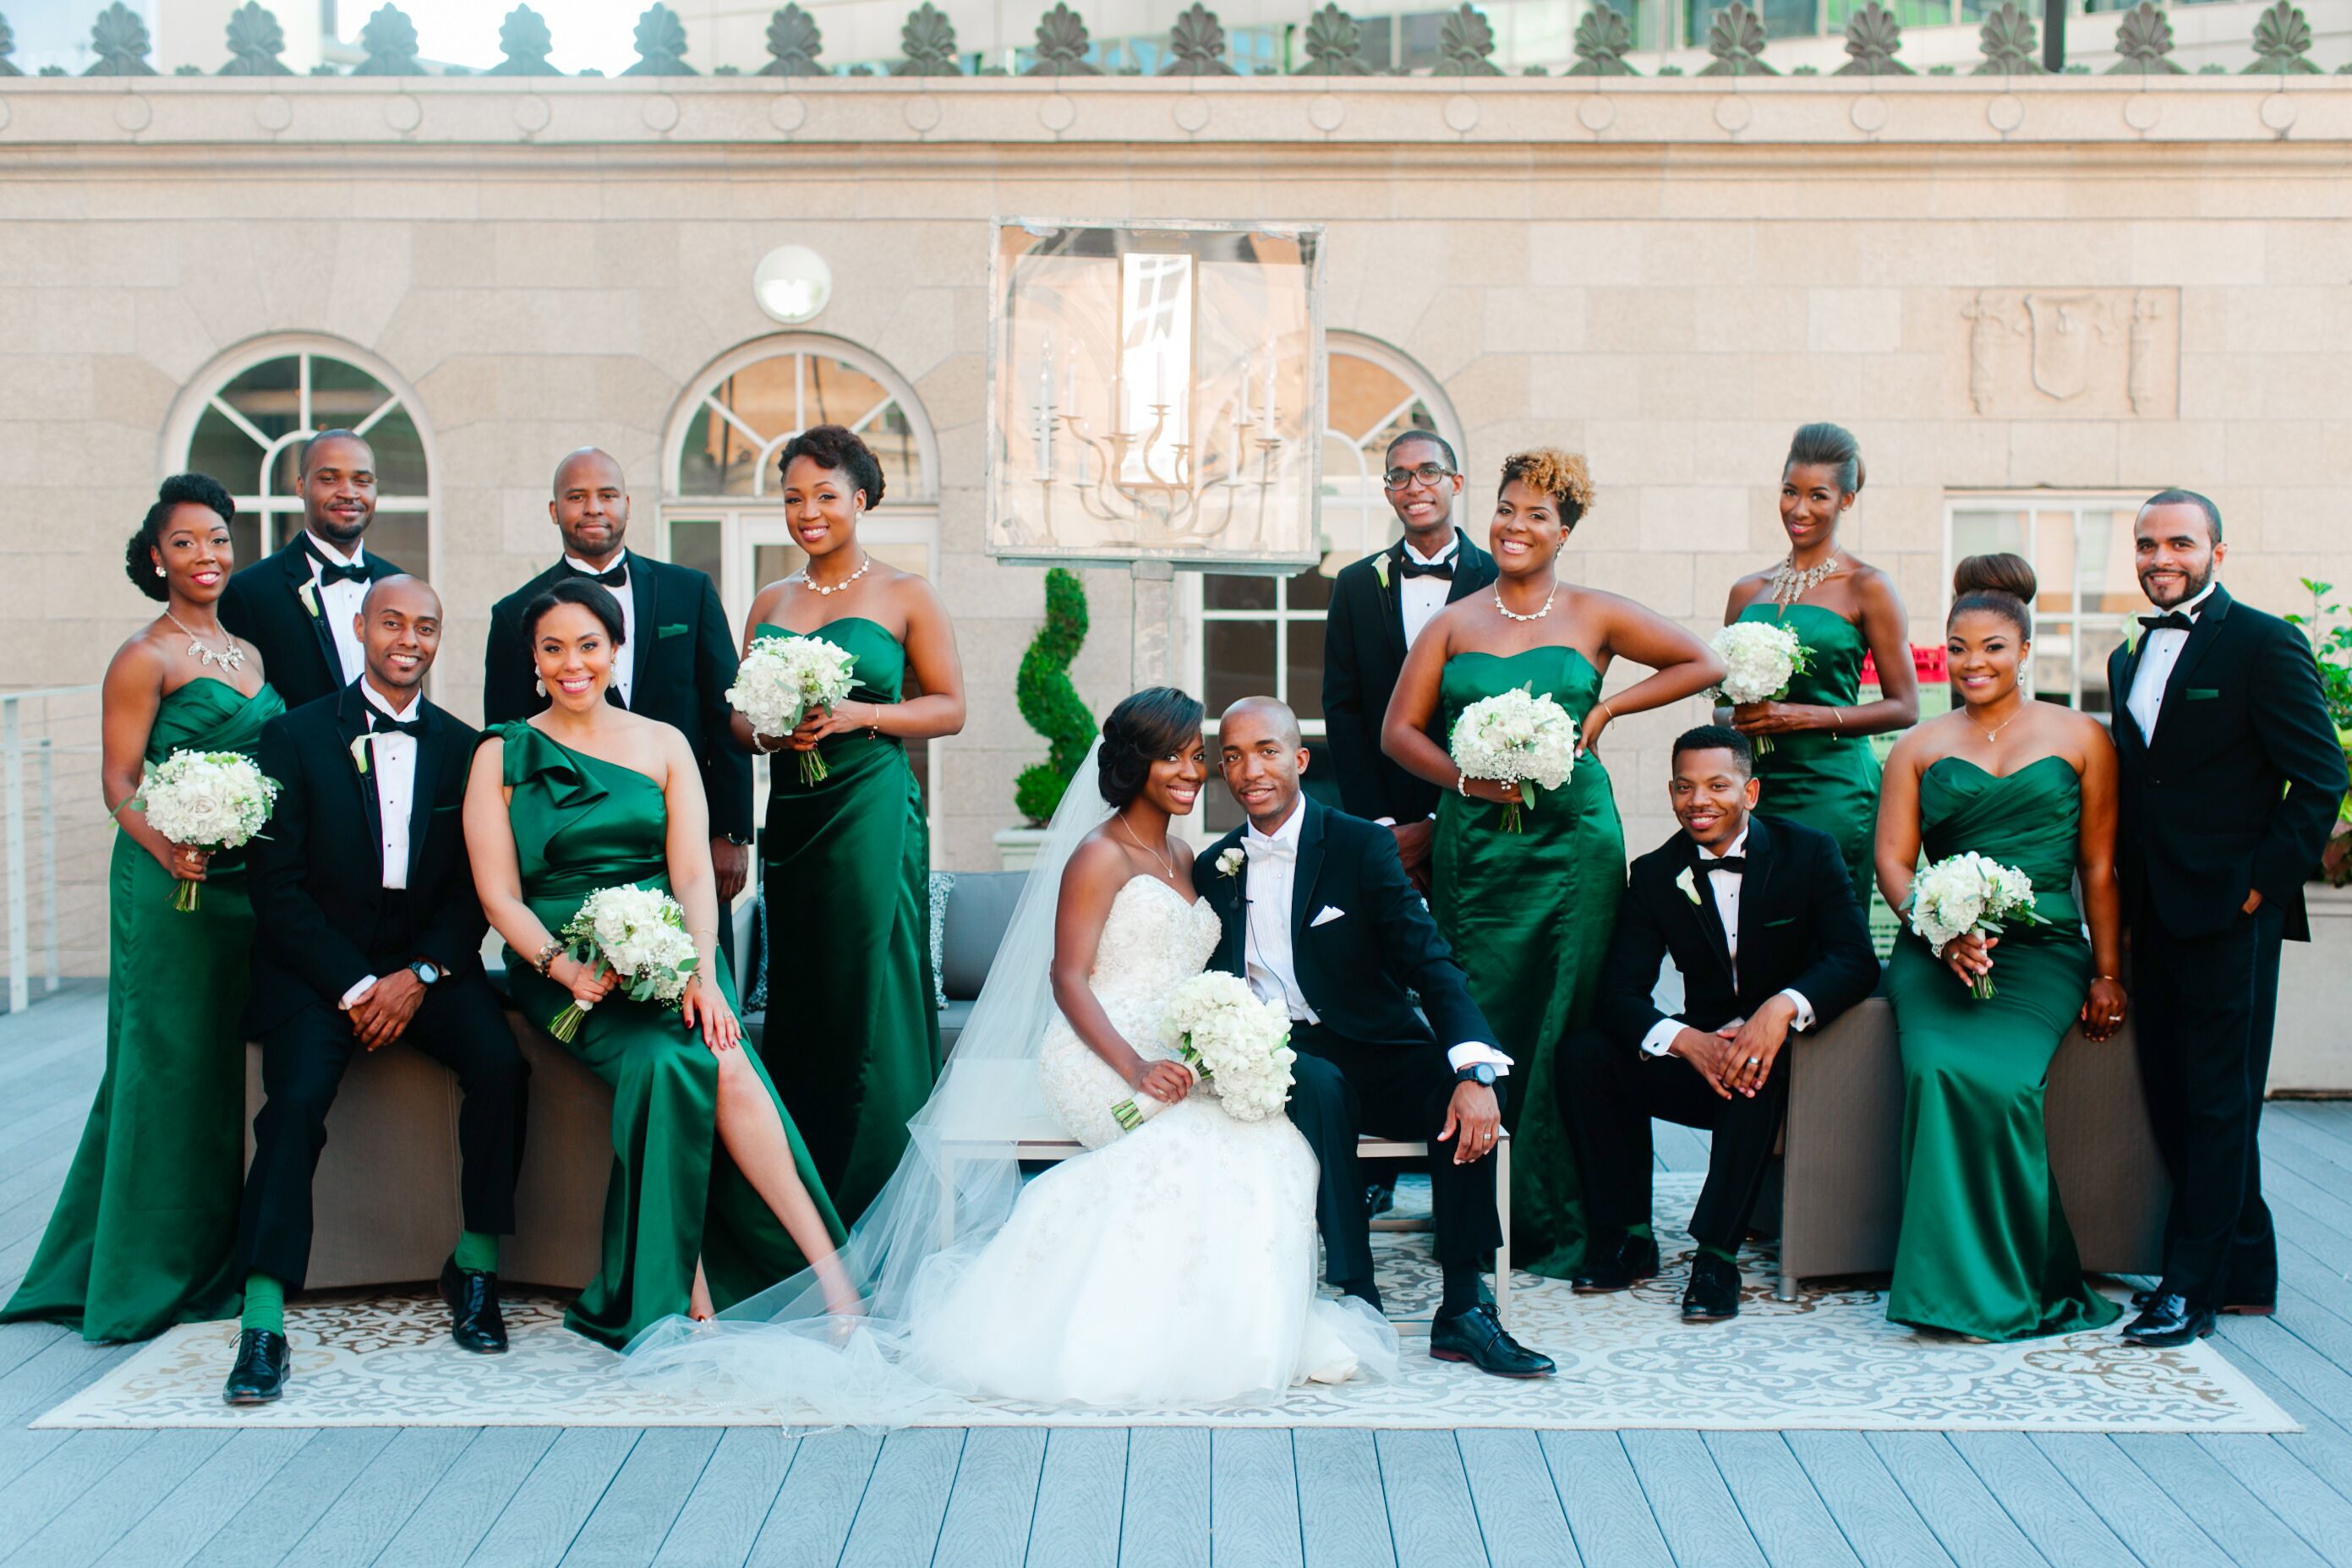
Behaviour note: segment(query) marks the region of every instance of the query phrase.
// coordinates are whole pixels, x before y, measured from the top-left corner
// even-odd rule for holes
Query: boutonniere
[[[369,743],[372,738],[372,732],[363,732],[352,740],[349,749],[357,771],[363,777],[369,772]]]
[[[1695,906],[1700,904],[1700,896],[1697,891],[1693,869],[1686,866],[1681,870],[1675,880],[1675,884]]]
[[[311,618],[315,620],[320,617],[321,612],[318,600],[315,579],[306,579],[298,586],[298,596]]]
[[[1381,586],[1384,591],[1389,588],[1391,578],[1391,559],[1387,552],[1383,551],[1374,558],[1374,570]]]
[[[1246,856],[1244,850],[1237,845],[1229,847],[1220,853],[1215,863],[1219,874],[1227,877],[1237,877],[1246,862]]]

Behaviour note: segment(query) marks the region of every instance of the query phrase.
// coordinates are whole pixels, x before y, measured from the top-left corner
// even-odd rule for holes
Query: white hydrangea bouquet
[[[1735,706],[1786,698],[1793,675],[1811,669],[1811,653],[1794,631],[1774,622],[1740,620],[1720,629],[1709,646],[1726,664],[1727,673],[1717,690],[1723,700]],[[1760,755],[1773,749],[1769,736],[1751,737],[1754,752]]]
[[[1257,998],[1239,976],[1215,969],[1190,978],[1171,993],[1160,1025],[1163,1041],[1218,1094],[1229,1114],[1241,1122],[1263,1121],[1284,1112],[1292,1084],[1296,1051],[1288,1046],[1289,1019],[1283,1005]],[[1113,1106],[1111,1113],[1124,1130],[1131,1131],[1166,1105],[1151,1096],[1131,1097]]]
[[[1553,791],[1563,788],[1573,773],[1580,739],[1577,723],[1551,696],[1533,695],[1531,684],[1477,701],[1465,708],[1454,724],[1448,746],[1453,760],[1466,777],[1516,785],[1520,799],[1503,807],[1501,827],[1507,831],[1522,831],[1521,805],[1534,810],[1536,785]]]
[[[751,644],[740,663],[736,680],[725,695],[732,707],[746,717],[756,734],[780,737],[793,734],[811,708],[830,709],[847,698],[855,685],[856,656],[841,645],[815,636],[783,635],[760,638]],[[825,778],[829,770],[818,750],[799,753],[802,782],[809,785]]]
[[[673,897],[657,890],[625,884],[601,889],[590,894],[560,934],[574,961],[605,966],[617,972],[621,988],[631,999],[678,1007],[698,963],[698,954],[686,927],[683,909]],[[560,1041],[574,1040],[590,1006],[574,1000],[550,1021],[549,1030]]]
[[[257,837],[270,815],[281,787],[246,756],[233,752],[202,752],[180,749],[147,770],[138,794],[128,805],[142,811],[151,825],[175,845],[214,852],[239,848]],[[173,901],[174,909],[191,913],[199,909],[201,883],[179,880]]]
[[[1999,936],[2007,922],[2027,926],[2050,924],[2037,914],[2032,880],[2024,872],[1969,851],[1929,864],[1914,879],[1907,910],[1910,925],[1940,959],[1948,944],[1965,935]],[[1971,994],[1981,1000],[1996,994],[1990,976],[1979,976],[1969,984]]]

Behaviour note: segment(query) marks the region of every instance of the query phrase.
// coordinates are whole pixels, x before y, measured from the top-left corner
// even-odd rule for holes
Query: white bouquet
[[[1187,979],[1170,995],[1160,1026],[1163,1041],[1221,1097],[1228,1113],[1240,1122],[1262,1121],[1284,1112],[1291,1090],[1296,1052],[1288,1046],[1289,1020],[1284,1006],[1257,998],[1239,976],[1213,969]],[[1164,1106],[1150,1096],[1120,1101],[1111,1111],[1122,1128],[1130,1131]]]
[[[241,847],[256,837],[270,815],[281,786],[242,753],[178,750],[147,770],[137,796],[127,804],[142,811],[150,824],[173,844],[213,852]],[[173,905],[184,913],[199,909],[200,883],[180,880]]]
[[[1738,621],[1724,627],[1713,639],[1709,646],[1726,663],[1727,674],[1717,691],[1725,701],[1735,706],[1786,698],[1793,675],[1811,669],[1811,652],[1792,630],[1778,623],[1758,621]],[[1768,736],[1752,737],[1753,749],[1759,755],[1773,749]]]
[[[1463,709],[1452,731],[1449,748],[1453,759],[1466,777],[1516,785],[1520,798],[1503,808],[1502,827],[1508,831],[1521,831],[1521,801],[1530,810],[1536,806],[1535,786],[1557,791],[1568,782],[1574,769],[1579,741],[1577,722],[1549,695],[1534,695],[1530,685],[1482,699]]]
[[[2007,921],[2032,926],[2049,923],[2036,914],[2032,883],[2024,872],[1969,851],[1929,864],[1914,880],[1907,908],[1910,925],[1940,959],[1948,944],[1967,934],[1998,936]],[[1996,990],[1989,976],[1971,981],[1970,993],[1980,999],[1991,998]]]
[[[677,1007],[698,964],[698,951],[686,927],[683,909],[668,894],[625,883],[599,890],[589,895],[560,935],[575,962],[609,967],[619,976],[621,987],[631,999]],[[564,1008],[548,1025],[551,1033],[566,1043],[575,1039],[589,1005],[575,1001]]]
[[[823,638],[802,635],[761,637],[751,645],[726,695],[730,706],[748,719],[755,734],[782,737],[793,734],[811,708],[830,709],[846,698],[854,688],[856,658],[847,649]],[[814,749],[799,754],[803,783],[821,781],[829,771],[820,753]]]

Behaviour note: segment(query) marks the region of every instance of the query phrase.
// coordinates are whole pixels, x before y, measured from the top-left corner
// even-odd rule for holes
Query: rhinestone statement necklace
[[[200,637],[167,610],[163,612],[166,619],[189,638],[188,653],[197,658],[202,665],[217,667],[229,672],[240,672],[246,657],[245,650],[234,636],[223,633],[229,641],[226,650],[217,652],[204,643]]]
[[[1833,549],[1822,562],[1811,568],[1800,570],[1793,566],[1793,555],[1775,566],[1767,575],[1767,581],[1777,606],[1784,609],[1799,601],[1811,590],[1835,574],[1841,566],[1838,553]]]

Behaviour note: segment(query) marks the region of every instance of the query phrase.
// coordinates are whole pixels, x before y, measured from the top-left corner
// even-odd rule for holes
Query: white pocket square
[[[1310,928],[1318,926],[1341,918],[1346,913],[1338,907],[1327,905],[1322,908],[1310,924]]]

